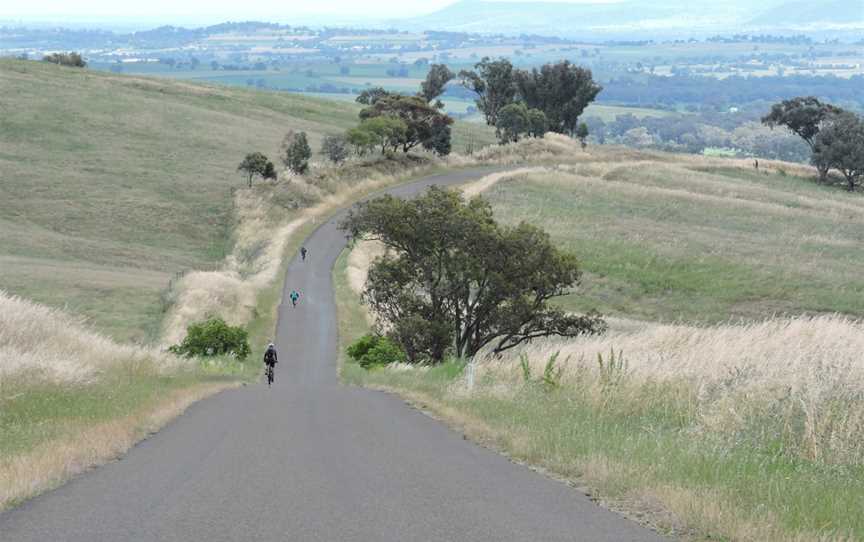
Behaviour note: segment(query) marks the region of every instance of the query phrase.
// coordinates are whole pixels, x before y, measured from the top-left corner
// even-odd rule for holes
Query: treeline
[[[735,113],[708,111],[691,114],[672,114],[660,117],[638,117],[630,113],[620,115],[608,122],[596,116],[586,116],[584,120],[594,141],[598,143],[619,144],[639,148],[650,148],[669,151],[701,154],[707,151],[716,150],[743,157],[750,156],[796,162],[808,162],[810,155],[808,147],[801,140],[782,131],[772,130],[760,123],[760,119],[768,105],[757,104]]]
[[[751,77],[734,76],[723,79],[708,77],[681,75],[668,77],[645,74],[632,74],[614,78],[604,84],[603,101],[638,106],[647,106],[674,109],[689,105],[699,109],[719,110],[756,101],[774,102],[803,95],[814,95],[831,102],[858,109],[864,109],[864,76],[857,75],[847,79],[827,75],[821,76],[791,75],[787,76]]]

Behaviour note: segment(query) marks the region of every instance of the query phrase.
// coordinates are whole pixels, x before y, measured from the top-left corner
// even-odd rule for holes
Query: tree
[[[528,108],[522,103],[513,103],[504,107],[499,111],[497,120],[496,129],[500,143],[518,142],[521,136],[529,132],[531,126]]]
[[[404,153],[419,145],[424,144],[429,145],[434,137],[443,137],[450,134],[449,130],[445,130],[443,126],[449,126],[453,122],[452,118],[427,103],[420,96],[406,96],[399,94],[389,94],[378,97],[367,107],[360,111],[360,119],[365,120],[383,117],[395,118],[400,120],[405,126],[399,143]]]
[[[548,129],[548,122],[545,113],[537,109],[528,109],[529,134],[533,137],[543,137]]]
[[[361,126],[357,126],[346,131],[346,140],[354,149],[355,154],[358,156],[364,156],[375,147],[375,140],[373,134],[368,130]]]
[[[438,98],[444,91],[446,84],[456,76],[445,64],[433,64],[430,68],[426,78],[421,84],[421,90],[420,95],[429,103]],[[436,103],[439,109],[444,106],[440,101]]]
[[[811,152],[815,150],[815,140],[825,122],[835,115],[839,114],[843,110],[830,104],[823,103],[813,96],[799,97],[781,102],[773,105],[770,113],[762,118],[762,123],[770,127],[783,126],[803,139],[810,146]],[[817,167],[820,182],[826,181],[828,172],[827,164],[814,158],[813,163]]]
[[[43,57],[43,61],[66,66],[84,68],[87,64],[79,53],[75,52],[71,52],[69,53],[53,53]]]
[[[265,179],[270,179],[277,180],[277,175],[273,163],[263,154],[259,152],[254,152],[247,155],[238,167],[238,171],[242,171],[248,178],[248,185],[251,189],[253,177],[259,176]]]
[[[293,172],[297,174],[304,174],[308,169],[308,163],[312,153],[308,141],[306,133],[304,132],[295,133],[292,131],[285,135],[287,136],[283,141],[284,153],[283,160],[284,164]]]
[[[424,148],[433,152],[439,156],[445,156],[449,155],[452,149],[452,136],[450,122],[444,119],[450,119],[450,117],[444,116],[440,116],[433,119],[429,137],[422,142]]]
[[[347,141],[345,136],[339,135],[325,135],[322,141],[321,153],[328,157],[333,163],[338,164],[344,161],[348,155]]]
[[[484,113],[487,126],[497,126],[498,112],[504,107],[514,102],[516,95],[516,88],[514,82],[514,72],[513,67],[509,60],[503,59],[493,61],[485,57],[475,65],[475,70],[462,70],[459,75],[462,80],[462,85],[477,94],[476,102],[478,109]]]
[[[470,357],[489,344],[495,354],[537,338],[555,335],[568,337],[604,331],[605,323],[595,313],[583,316],[571,315],[548,305],[550,300],[567,294],[579,282],[580,274],[575,256],[558,250],[544,231],[524,223],[514,227],[502,227],[495,222],[490,204],[479,197],[466,202],[458,193],[434,187],[417,199],[406,201],[388,195],[358,204],[340,225],[352,240],[375,238],[391,250],[372,264],[362,298],[379,318],[379,327],[402,348],[413,362],[428,359],[439,363],[450,350],[455,356]]]
[[[580,142],[582,148],[585,149],[587,146],[587,139],[589,135],[589,130],[587,124],[584,122],[578,124],[575,135]]]
[[[367,145],[369,148],[379,146],[383,155],[389,149],[395,152],[405,139],[407,127],[401,119],[387,116],[381,116],[366,119],[356,128],[349,131],[347,136],[353,145]]]
[[[365,105],[372,105],[380,98],[391,95],[391,94],[382,87],[374,87],[362,91],[355,100],[358,103]]]
[[[838,113],[826,124],[820,130],[814,139],[812,161],[820,170],[832,168],[839,170],[845,177],[848,191],[853,191],[864,174],[864,121],[858,116],[850,112]]]
[[[591,71],[565,61],[543,65],[539,70],[535,68],[530,71],[516,70],[512,76],[520,100],[525,102],[528,107],[542,110],[547,118],[550,131],[571,135],[576,131],[578,118],[603,88],[594,82]]]

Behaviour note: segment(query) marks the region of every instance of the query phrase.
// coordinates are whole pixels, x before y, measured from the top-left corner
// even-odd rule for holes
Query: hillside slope
[[[354,104],[340,104],[291,95],[116,75],[31,62],[0,59],[0,288],[85,316],[98,329],[121,339],[142,340],[159,325],[161,294],[174,272],[211,266],[224,256],[231,223],[231,189],[243,183],[235,169],[244,154],[257,149],[274,158],[286,130],[306,130],[316,150],[322,134],[338,132],[357,122]]]
[[[580,258],[586,276],[578,292],[559,301],[568,309],[580,311],[595,308],[606,314],[649,320],[715,323],[737,318],[762,320],[775,314],[829,313],[838,312],[859,317],[864,315],[864,283],[856,271],[864,262],[860,247],[864,240],[864,197],[813,183],[799,165],[763,161],[758,172],[749,161],[719,159],[595,148],[581,164],[563,167],[555,171],[525,175],[498,184],[485,193],[502,222],[514,224],[524,220],[545,228],[559,246],[569,249]]]

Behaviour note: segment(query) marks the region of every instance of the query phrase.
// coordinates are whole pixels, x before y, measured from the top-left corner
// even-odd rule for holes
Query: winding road
[[[288,301],[280,306],[276,341],[281,357],[272,389],[261,383],[228,391],[196,404],[154,436],[134,447],[122,460],[109,463],[0,516],[0,542],[203,541],[661,541],[658,535],[592,503],[585,495],[474,444],[389,394],[340,385],[337,379],[337,326],[331,278],[333,264],[346,243],[336,226],[338,216],[321,225],[306,242],[309,253],[305,263],[297,257],[289,264],[284,290],[296,289],[304,294],[296,309]],[[389,191],[395,195],[410,196],[433,184],[446,185],[470,181],[491,170],[475,170],[430,177]]]

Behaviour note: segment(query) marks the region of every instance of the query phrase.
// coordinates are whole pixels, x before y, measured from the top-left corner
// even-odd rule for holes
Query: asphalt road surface
[[[276,338],[280,359],[273,388],[261,383],[225,392],[197,404],[157,434],[133,448],[126,457],[84,474],[59,488],[0,516],[0,542],[200,541],[659,541],[660,536],[592,503],[585,495],[471,443],[392,395],[340,385],[337,380],[337,328],[330,269],[346,243],[336,224],[337,218],[323,224],[305,243],[309,251],[305,263],[295,256],[287,273]],[[477,171],[434,176],[390,191],[403,196],[415,194],[429,185],[463,183],[489,171]],[[287,295],[294,288],[303,294],[293,309]]]

